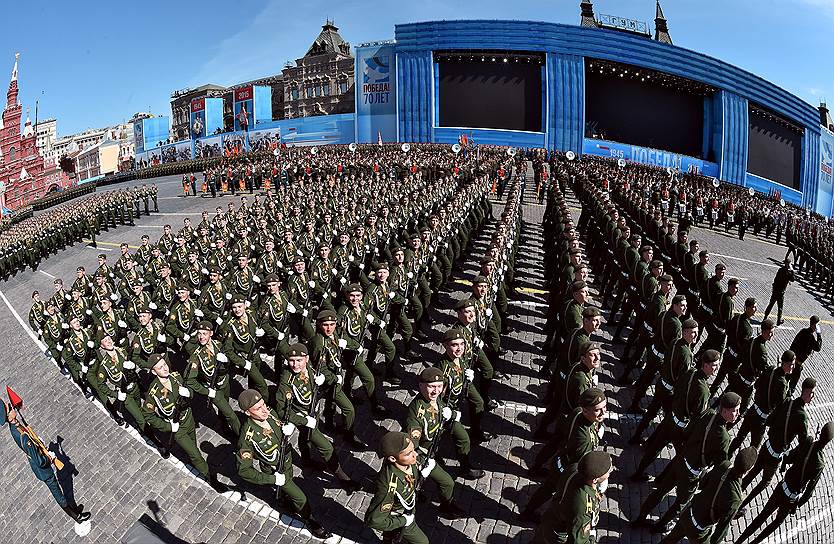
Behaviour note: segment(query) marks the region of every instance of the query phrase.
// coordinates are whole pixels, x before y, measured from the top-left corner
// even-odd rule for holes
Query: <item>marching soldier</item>
[[[197,394],[206,396],[222,417],[234,437],[240,436],[240,422],[237,416],[230,406],[229,401],[231,379],[228,365],[229,359],[222,350],[222,345],[213,338],[214,325],[208,321],[201,321],[197,327],[197,346],[188,361],[191,367],[186,383],[186,387]]]
[[[28,315],[28,320],[30,327],[39,337],[42,336],[42,331],[43,325],[46,319],[45,315],[46,311],[46,304],[41,299],[39,291],[36,290],[32,292],[32,300],[33,302]]]
[[[344,385],[347,389],[348,399],[355,404],[357,397],[352,388],[354,379],[358,376],[368,395],[373,413],[378,416],[386,415],[387,411],[378,399],[375,377],[366,363],[368,351],[365,347],[366,335],[370,322],[375,319],[363,307],[363,291],[361,285],[356,282],[345,287],[345,298],[348,303],[340,308],[338,320],[338,329],[342,338],[346,340],[347,344],[343,353],[343,364],[346,368]]]
[[[150,369],[152,366],[150,358],[154,353],[163,354],[167,351],[167,346],[168,339],[162,326],[152,319],[152,310],[150,306],[143,306],[138,309],[138,328],[134,334],[130,352],[130,360],[142,369]]]
[[[140,408],[141,397],[135,363],[128,359],[123,349],[116,346],[112,337],[106,335],[100,339],[100,348],[97,353],[94,362],[86,373],[86,378],[99,400],[108,410],[119,425],[124,424],[125,411],[129,413],[137,429],[142,432],[145,426],[145,418]],[[88,347],[93,343],[89,341]]]
[[[726,348],[721,367],[711,387],[711,393],[714,395],[726,377],[732,372],[736,371],[740,363],[739,353],[742,353],[742,347],[746,345],[753,337],[753,331],[751,323],[752,318],[758,310],[757,303],[755,298],[750,297],[745,300],[745,308],[743,313],[735,315],[730,321],[726,327],[727,337]]]
[[[760,375],[770,368],[766,343],[773,338],[775,325],[770,319],[765,319],[760,326],[760,334],[743,346],[740,355],[740,363],[738,369],[728,376],[729,390],[736,392],[742,397],[742,412],[747,409],[753,390],[753,385]]]
[[[223,352],[231,363],[235,365],[240,373],[247,376],[249,387],[258,391],[263,398],[268,398],[268,387],[260,370],[261,360],[256,340],[264,336],[265,331],[258,323],[254,314],[246,305],[247,300],[244,295],[239,293],[232,296],[231,303],[232,311],[221,326],[221,335],[223,339]]]
[[[497,401],[491,398],[490,393],[494,377],[494,368],[483,350],[484,341],[479,337],[476,327],[477,313],[475,308],[477,304],[470,298],[461,300],[455,307],[457,312],[458,322],[452,327],[459,330],[466,341],[464,359],[469,368],[478,368],[481,377],[480,390],[488,408],[493,409],[499,405]]]
[[[794,370],[788,378],[789,390],[788,394],[792,395],[800,378],[803,366],[809,357],[815,352],[819,352],[822,346],[821,329],[819,324],[820,318],[813,314],[810,318],[810,323],[809,327],[801,329],[796,335],[789,348],[796,356],[796,366]]]
[[[398,385],[402,382],[400,376],[402,368],[396,349],[387,332],[387,327],[392,318],[390,312],[396,292],[390,289],[387,281],[390,273],[388,263],[383,261],[375,264],[374,282],[369,285],[365,295],[364,305],[367,310],[367,315],[371,324],[371,334],[375,341],[371,344],[367,360],[374,362],[379,351],[383,354],[385,367],[384,380],[394,385]]]

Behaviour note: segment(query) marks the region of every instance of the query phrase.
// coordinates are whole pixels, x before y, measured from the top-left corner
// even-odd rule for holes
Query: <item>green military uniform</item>
[[[414,515],[417,504],[417,483],[421,477],[417,465],[412,465],[405,471],[386,461],[383,465],[376,479],[374,495],[366,511],[365,522],[370,528],[381,531],[383,535],[383,542],[391,543],[398,534],[402,542],[409,544],[429,544],[429,539],[414,521],[407,525],[406,515]]]
[[[253,313],[247,308],[241,317],[230,313],[222,327],[222,335],[224,336],[223,351],[231,362],[237,367],[239,372],[248,376],[248,382],[250,387],[257,390],[264,398],[268,397],[268,388],[265,380],[260,370],[261,360],[255,339],[264,336],[265,332],[258,324]],[[242,295],[238,294],[232,298],[232,304],[241,303],[245,300]]]
[[[357,375],[374,405],[379,404],[376,394],[376,386],[374,376],[366,363],[365,334],[369,327],[367,311],[361,306],[362,302],[360,300],[360,306],[355,308],[348,305],[341,306],[339,313],[338,332],[347,342],[346,348],[347,352],[343,358],[346,368],[344,385],[349,395],[352,395],[352,387],[354,380]],[[354,291],[362,293],[361,286],[357,284],[351,284],[345,292]]]
[[[222,344],[210,338],[206,345],[198,345],[189,358],[190,370],[186,385],[190,389],[196,393],[208,397],[225,421],[236,437],[240,434],[240,422],[237,416],[229,404],[230,387],[231,379],[229,375],[228,358],[222,351]],[[207,330],[212,330],[210,322],[203,322],[198,327]]]
[[[145,425],[145,416],[140,408],[141,398],[140,389],[138,385],[138,378],[135,374],[136,365],[126,357],[125,353],[121,348],[115,347],[110,352],[102,348],[98,351],[96,359],[87,372],[87,380],[103,405],[114,412],[118,404],[131,415],[138,429],[142,431]]]

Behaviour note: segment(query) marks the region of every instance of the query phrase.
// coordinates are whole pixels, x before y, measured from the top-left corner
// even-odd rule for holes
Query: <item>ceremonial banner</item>
[[[834,134],[822,127],[820,141],[820,159],[819,182],[817,192],[816,212],[826,217],[832,217],[832,200],[834,197],[834,185],[832,176],[834,173]]]
[[[396,84],[396,60],[393,44],[383,44],[356,48],[356,87],[355,91],[356,101],[356,141],[360,143],[375,143],[379,136],[386,142],[397,141]]]
[[[190,110],[190,130],[191,138],[200,138],[206,136],[205,102],[205,98],[196,98],[191,101]]]
[[[719,172],[718,165],[701,159],[671,152],[633,145],[609,141],[585,138],[583,142],[583,153],[619,159],[623,159],[628,162],[651,165],[663,168],[671,168],[679,172],[696,173],[706,176],[718,177]]]
[[[234,131],[247,131],[254,127],[254,95],[252,86],[247,86],[234,90],[234,101],[233,105],[234,121]]]
[[[203,158],[221,157],[223,153],[222,137],[218,135],[194,140],[194,146],[193,155],[194,159]]]
[[[249,133],[249,142],[251,152],[267,151],[271,151],[279,146],[281,142],[281,131],[280,127],[266,129],[253,131]]]

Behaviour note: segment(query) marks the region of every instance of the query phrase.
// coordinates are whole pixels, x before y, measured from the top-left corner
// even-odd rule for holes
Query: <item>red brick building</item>
[[[22,105],[18,102],[18,66],[19,54],[16,54],[7,96],[7,100],[0,124],[0,205],[11,210],[24,206],[42,196],[48,191],[69,185],[70,181],[57,165],[45,166],[44,159],[39,155],[36,145],[36,134],[28,115],[21,132]]]

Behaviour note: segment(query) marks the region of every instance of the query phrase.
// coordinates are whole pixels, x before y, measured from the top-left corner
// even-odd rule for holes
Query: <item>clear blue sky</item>
[[[285,61],[302,57],[327,17],[334,19],[343,37],[352,44],[394,37],[394,24],[427,20],[476,18],[536,20],[579,24],[579,0],[466,0],[421,0],[414,2],[392,2],[345,0],[341,2],[309,1],[226,0],[113,2],[83,1],[74,2],[19,2],[16,14],[4,8],[4,17],[13,20],[0,36],[0,84],[5,92],[15,51],[21,51],[20,79],[22,104],[30,107],[33,120],[35,98],[40,98],[39,118],[57,117],[59,135],[122,122],[139,110],[170,115],[169,99],[171,91],[210,82],[227,85],[280,72]],[[664,0],[663,6],[675,44],[720,58],[774,82],[816,106],[823,97],[834,103],[834,77],[830,68],[834,52],[834,0]],[[596,0],[595,11],[648,21],[653,28],[655,0]]]

